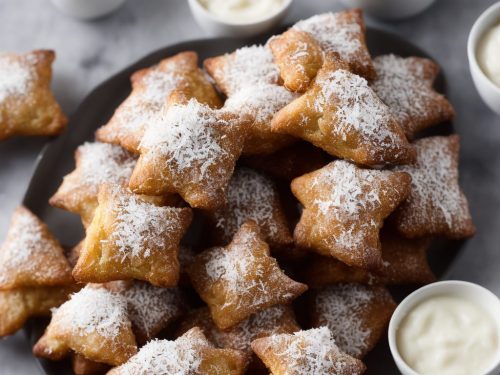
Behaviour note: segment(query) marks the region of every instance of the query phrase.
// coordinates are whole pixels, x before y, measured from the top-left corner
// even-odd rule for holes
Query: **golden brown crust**
[[[74,375],[101,375],[106,373],[110,369],[109,365],[102,363],[91,361],[87,359],[83,356],[78,354],[72,354],[72,368]]]
[[[239,323],[251,315],[271,306],[288,303],[307,290],[307,286],[296,282],[286,276],[280,268],[275,259],[270,256],[269,247],[263,240],[256,222],[246,221],[235,235],[231,243],[225,247],[208,249],[197,256],[187,270],[194,288],[209,307],[215,324],[222,329],[227,329]]]
[[[100,190],[99,197],[99,206],[89,228],[77,263],[73,271],[73,275],[78,282],[104,282],[134,278],[148,281],[154,285],[166,287],[177,285],[179,276],[179,263],[177,257],[179,243],[190,223],[193,215],[190,208],[159,207],[145,200],[140,196],[135,195],[116,185],[103,185]]]
[[[139,153],[139,145],[150,120],[163,106],[172,92],[177,89],[182,89],[188,96],[217,109],[222,105],[221,100],[208,80],[198,66],[198,57],[195,51],[186,51],[162,60],[158,64],[146,69],[142,69],[134,73],[131,78],[132,86],[132,91],[128,98],[116,109],[115,113],[108,123],[96,131],[96,140],[104,142],[117,144],[134,153]]]
[[[0,87],[0,140],[16,135],[58,135],[66,128],[67,120],[50,89],[52,74],[51,64],[55,58],[54,50],[36,50],[22,55],[10,54],[0,55],[0,63],[5,74],[9,74],[11,79],[16,81],[11,84],[7,83],[5,87]]]
[[[382,264],[382,258],[379,232],[385,220],[409,194],[411,178],[407,173],[363,169],[345,161],[337,160],[318,170],[292,180],[291,187],[293,193],[304,207],[301,218],[294,231],[295,242],[298,246],[310,249],[322,255],[334,257],[349,265],[369,269],[379,268]]]
[[[323,62],[323,53],[320,45],[311,34],[292,28],[282,34],[269,39],[268,44],[272,52],[284,83],[284,86],[291,91],[296,92],[305,92],[321,67]]]

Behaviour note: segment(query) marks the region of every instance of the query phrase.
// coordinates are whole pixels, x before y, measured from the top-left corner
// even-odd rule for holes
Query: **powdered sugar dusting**
[[[370,304],[374,297],[374,293],[370,288],[360,284],[338,284],[322,290],[315,297],[316,311],[320,325],[325,325],[330,329],[339,349],[348,354],[355,357],[360,357],[366,349],[367,345],[367,340],[370,336],[371,332],[370,328],[365,326],[362,314],[364,309]]]
[[[7,97],[14,95],[16,96],[25,95],[30,88],[31,82],[34,78],[34,72],[32,67],[28,64],[22,62],[8,55],[0,55],[0,102],[4,101]]]
[[[347,142],[347,137],[354,132],[359,138],[359,142],[375,150],[383,149],[390,150],[397,154],[401,153],[399,145],[403,138],[391,128],[395,123],[390,110],[377,96],[364,78],[342,69],[318,76],[317,84],[322,88],[314,104],[318,113],[322,113],[325,107],[334,104],[336,109],[335,113],[336,121],[335,126],[331,127],[332,136]]]
[[[96,333],[108,339],[116,339],[123,328],[130,327],[130,322],[127,316],[127,310],[126,301],[122,297],[103,288],[93,288],[88,286],[72,295],[70,300],[66,302],[58,308],[54,309],[52,321],[65,329],[70,329],[77,334],[81,336],[85,336],[91,333]]]
[[[190,336],[189,332],[174,341],[162,340],[153,340],[142,347],[136,355],[131,358],[128,362],[117,369],[118,374],[129,375],[180,375],[197,374],[202,358],[199,353],[199,347],[206,346],[206,341],[200,338]]]
[[[227,93],[229,97],[233,94],[246,87],[252,87],[261,84],[275,84],[279,82],[280,76],[278,69],[274,63],[272,52],[267,46],[257,45],[237,49],[229,58],[222,74],[228,88]]]

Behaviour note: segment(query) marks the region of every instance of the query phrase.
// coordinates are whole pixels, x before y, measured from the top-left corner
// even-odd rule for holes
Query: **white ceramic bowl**
[[[410,17],[422,12],[430,6],[436,0],[341,0],[343,4],[350,8],[357,7],[362,8],[367,13],[375,17],[385,19],[401,19]]]
[[[213,36],[235,36],[242,37],[255,35],[269,30],[283,19],[292,4],[293,0],[284,0],[280,9],[276,12],[268,15],[267,17],[256,22],[249,22],[245,23],[237,22],[232,22],[219,18],[210,12],[197,0],[188,0],[191,11],[196,21],[204,31]]]
[[[108,14],[114,11],[124,4],[125,0],[51,0],[54,5],[62,12],[72,17],[87,20],[98,18]]]
[[[417,290],[408,296],[399,304],[392,317],[389,326],[388,334],[390,350],[397,366],[403,375],[419,375],[405,363],[398,350],[397,343],[397,331],[401,322],[414,307],[421,302],[431,297],[439,295],[445,295],[457,297],[465,299],[475,304],[491,315],[496,324],[497,330],[500,336],[500,301],[497,296],[484,287],[469,282],[452,280],[438,282],[425,286]],[[492,367],[483,375],[497,375],[500,370],[500,350]]]
[[[475,22],[470,32],[468,39],[467,51],[470,71],[475,85],[483,101],[495,112],[500,115],[500,87],[496,86],[483,72],[477,60],[477,46],[486,31],[500,21],[500,2],[497,3],[488,8]]]

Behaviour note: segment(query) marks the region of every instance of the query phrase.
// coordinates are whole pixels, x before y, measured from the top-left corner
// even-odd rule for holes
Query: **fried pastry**
[[[331,284],[344,283],[358,283],[372,285],[428,284],[435,281],[435,277],[429,265],[427,258],[427,251],[431,242],[430,238],[412,239],[406,239],[395,231],[383,229],[380,235],[383,262],[379,269],[371,271],[356,267],[351,267],[334,258],[316,255],[312,257],[303,268],[302,274],[306,284],[312,287],[320,287]]]
[[[67,120],[50,89],[52,74],[51,65],[55,58],[55,52],[48,50],[37,50],[20,55],[12,54],[0,54],[0,140],[16,135],[58,135],[66,128]]]
[[[291,334],[279,334],[257,339],[253,341],[251,345],[253,350],[265,364],[273,375],[298,375],[311,374],[334,375],[356,375],[364,373],[365,367],[362,362],[340,351],[336,345],[332,334],[327,327],[322,327],[305,331],[301,331]]]
[[[377,72],[377,77],[370,85],[376,93],[389,107],[408,138],[414,138],[415,134],[433,125],[452,120],[454,116],[454,109],[445,97],[433,90],[433,83],[439,71],[439,66],[431,60],[418,57],[403,58],[392,54],[380,56],[374,59],[374,65]]]
[[[188,271],[193,286],[200,296],[209,306],[213,320],[220,329],[226,329],[236,325],[251,315],[271,306],[288,303],[307,290],[307,286],[296,282],[286,276],[280,268],[276,260],[270,256],[269,247],[263,239],[257,224],[252,221],[247,221],[240,228],[229,245],[225,247],[218,247],[209,249],[198,255]]]
[[[242,151],[243,155],[250,155],[269,154],[295,142],[297,140],[290,136],[276,133],[271,130],[271,122],[274,115],[298,96],[281,86],[274,84],[261,83],[245,87],[230,96],[225,102],[224,109],[245,116],[251,120],[248,129],[248,134],[245,140],[244,146]]]
[[[236,170],[230,182],[227,193],[227,205],[223,208],[209,213],[209,218],[212,223],[212,231],[216,244],[227,244],[245,221],[251,219],[257,223],[264,238],[272,248],[289,244],[293,242],[286,217],[281,206],[278,190],[272,180],[250,169],[241,167]]]
[[[366,80],[346,70],[345,64],[335,56],[329,55],[314,81],[306,93],[279,111],[274,117],[271,124],[273,131],[302,138],[334,156],[353,161],[358,164],[373,166],[392,164],[405,164],[415,160],[415,150],[408,142],[402,130],[389,109],[368,85]]]
[[[470,238],[476,231],[470,215],[467,200],[460,187],[458,178],[459,138],[456,134],[445,137],[431,137],[422,139],[415,142],[415,147],[417,151],[417,164],[397,168],[397,170],[409,173],[412,178],[411,192],[408,198],[395,213],[394,220],[399,231],[405,236],[411,238],[435,235],[442,235],[454,239]]]
[[[136,163],[136,157],[119,146],[115,145],[97,142],[87,142],[78,147],[75,153],[76,167],[71,173],[65,176],[62,183],[55,194],[50,198],[49,202],[52,206],[60,208],[74,213],[80,215],[85,226],[89,226],[97,206],[97,197],[100,186],[104,183],[109,183],[127,186],[134,167]]]
[[[183,89],[190,97],[195,98],[200,102],[211,107],[221,107],[221,101],[213,87],[198,66],[198,57],[195,52],[187,51],[162,60],[159,64],[136,72],[131,76],[132,91],[126,100],[118,107],[110,121],[96,132],[96,139],[103,142],[118,144],[131,152],[138,153],[141,140],[150,123],[166,102],[170,94],[176,89]]]
[[[87,230],[87,234],[77,263],[73,271],[73,275],[78,282],[104,282],[127,279],[137,279],[147,281],[154,285],[166,287],[176,285],[179,277],[179,264],[177,255],[180,240],[190,224],[193,215],[190,208],[159,207],[117,185],[110,185],[106,184],[101,186],[98,198],[99,204],[92,222]]]
[[[13,334],[25,325],[26,321],[31,317],[40,316],[50,316],[51,309],[59,306],[66,301],[70,293],[77,291],[79,289],[74,283],[66,286],[50,286],[22,287],[14,289],[0,291],[0,337],[2,337]]]
[[[241,90],[245,88],[253,87],[264,84],[279,84],[281,80],[278,69],[273,60],[273,56],[268,46],[258,45],[254,45],[241,48],[230,54],[226,54],[206,59],[204,62],[204,66],[210,76],[212,77],[220,91],[229,97]]]
[[[127,304],[124,298],[103,288],[94,288],[87,285],[84,289],[72,295],[70,300],[61,305],[53,314],[51,321],[44,334],[34,346],[33,351],[36,356],[43,357],[53,360],[59,360],[65,357],[70,350],[82,355],[92,361],[101,362],[116,366],[125,362],[137,352],[137,348],[130,321],[127,315]]]
[[[361,359],[372,350],[384,334],[396,305],[388,290],[382,286],[367,286],[359,284],[338,284],[318,291],[315,296],[311,314],[312,326],[317,327],[325,326],[329,328],[337,346],[343,352],[353,357]]]
[[[254,356],[251,347],[251,342],[255,339],[281,333],[292,333],[300,330],[291,307],[283,305],[278,305],[260,311],[230,329],[224,330],[219,329],[214,323],[211,317],[209,309],[205,307],[194,310],[181,322],[178,333],[179,335],[194,327],[199,327],[204,333],[210,342],[218,347],[239,350],[244,353],[250,361],[249,370],[253,369],[257,370],[262,367],[260,360]]]
[[[248,123],[237,115],[224,110],[215,110],[192,99],[186,103],[182,93],[174,93],[166,112],[150,123],[141,143],[141,155],[132,175],[129,186],[136,193],[154,195],[169,193],[177,193],[194,208],[214,209],[224,204],[225,192],[233,171],[235,164],[241,153]]]
[[[139,344],[143,344],[155,337],[166,327],[175,320],[182,314],[183,310],[180,292],[177,288],[163,288],[157,287],[142,281],[127,282],[121,281],[106,283],[106,288],[123,296],[127,303],[128,309],[128,313],[136,339]]]
[[[155,340],[148,343],[134,356],[126,363],[108,372],[109,375],[148,374],[152,375],[169,374],[212,375],[243,375],[246,367],[245,358],[241,352],[229,349],[217,349],[210,344],[200,329],[195,327],[174,341],[162,340]]]
[[[73,283],[70,266],[64,255],[64,250],[45,224],[24,206],[19,206],[14,212],[6,239],[0,248],[0,290],[27,287],[65,285]]]
[[[258,155],[248,156],[242,159],[242,163],[246,165],[273,177],[280,180],[289,181],[304,174],[311,172],[320,168],[327,164],[332,158],[324,151],[304,141],[301,141],[282,149],[270,155]]]
[[[294,231],[295,243],[299,246],[308,248],[322,255],[334,257],[349,265],[369,269],[379,268],[382,264],[381,244],[379,238],[379,232],[386,217],[397,208],[410,192],[411,179],[408,173],[363,169],[343,160],[337,160],[320,169],[293,180],[291,184],[292,192],[304,207],[301,218]]]
[[[293,92],[305,92],[323,64],[323,52],[321,46],[317,40],[308,32],[293,28],[291,28],[283,34],[273,37],[268,41],[268,45],[272,52],[284,83],[285,88]]]
[[[321,66],[321,56],[318,50],[318,45],[325,56],[336,52],[347,64],[347,69],[369,80],[375,78],[376,74],[365,40],[365,28],[362,11],[357,8],[340,12],[316,15],[308,19],[297,22],[292,28],[280,36],[272,38],[269,43],[276,62],[280,69],[281,76],[289,89],[298,88],[298,92],[303,92],[307,87],[309,82],[316,74]],[[302,34],[307,33],[307,37]]]
[[[110,368],[110,366],[106,364],[88,360],[88,359],[81,355],[77,354],[72,354],[72,369],[74,375],[102,375],[106,373]]]

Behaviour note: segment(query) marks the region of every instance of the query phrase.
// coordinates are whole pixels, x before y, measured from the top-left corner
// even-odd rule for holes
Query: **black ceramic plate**
[[[68,130],[65,134],[47,146],[39,159],[38,164],[24,199],[24,204],[45,221],[59,240],[66,245],[75,245],[83,236],[80,220],[76,216],[48,206],[48,199],[56,190],[65,175],[74,168],[73,154],[76,148],[85,141],[92,140],[94,132],[97,128],[108,121],[115,109],[126,97],[130,91],[130,75],[135,71],[152,65],[164,58],[185,50],[192,50],[198,53],[202,62],[207,57],[219,55],[249,44],[266,42],[266,37],[255,39],[240,39],[222,38],[185,42],[161,49],[145,57],[100,85],[88,95],[71,118]],[[367,43],[373,56],[390,53],[405,56],[415,56],[430,57],[424,51],[392,34],[370,28],[367,33]],[[390,356],[387,343],[383,341],[366,359],[369,374],[399,374]],[[432,252],[435,256],[430,260],[435,273],[441,275],[457,254],[460,243],[442,243],[435,246],[448,247],[448,251]],[[40,363],[46,374],[55,375],[70,374],[68,363],[57,363],[41,360]],[[28,325],[26,330],[30,343],[34,343],[43,331],[47,322],[43,320],[32,320]],[[442,73],[436,83],[437,90],[443,92],[446,84]],[[401,298],[412,289],[394,290],[396,298]],[[451,125],[439,126],[439,132],[451,133]],[[457,251],[449,251],[451,246]]]

